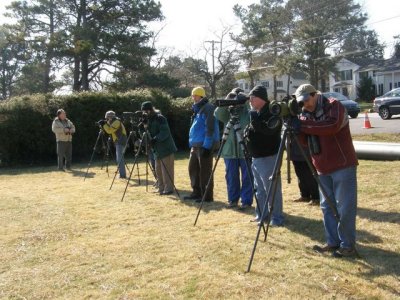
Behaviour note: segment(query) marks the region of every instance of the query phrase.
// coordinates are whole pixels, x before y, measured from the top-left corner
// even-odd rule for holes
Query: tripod
[[[271,217],[274,206],[276,189],[278,181],[280,174],[280,170],[282,163],[283,153],[285,148],[285,144],[286,140],[288,141],[287,145],[287,149],[290,149],[290,144],[293,140],[295,141],[313,176],[317,182],[321,192],[324,196],[328,205],[332,210],[336,219],[339,220],[339,214],[331,199],[323,187],[316,171],[309,159],[305,153],[297,137],[294,129],[291,124],[291,118],[288,119],[284,120],[284,126],[285,128],[282,137],[277,156],[274,166],[272,174],[269,179],[272,183],[270,184],[267,192],[266,201],[262,212],[262,216],[264,216],[268,209],[268,213],[266,223],[266,228],[264,231],[264,243],[267,239],[268,231],[270,224]],[[257,233],[247,269],[246,272],[250,272],[261,230],[261,223],[258,227]],[[268,204],[270,198],[271,200],[270,206]],[[288,179],[290,182],[290,175],[288,175]],[[286,153],[289,157],[290,152]]]
[[[110,157],[110,155],[113,160],[113,155],[111,150],[112,148],[112,140],[110,135],[105,143],[103,139],[102,142],[103,142],[102,149],[106,149],[104,154],[103,163],[102,161],[101,171],[103,168],[105,163],[106,167],[106,171],[109,178],[109,171],[108,169]]]
[[[152,172],[154,177],[156,178],[154,169],[152,167],[149,161],[148,150],[149,150],[147,138],[147,130],[145,130],[142,135],[141,137],[139,146],[137,151],[136,152],[132,168],[129,173],[129,177],[127,181],[123,195],[121,199],[121,203],[122,202],[124,198],[130,181],[134,170],[135,165],[139,166],[138,165],[138,158],[142,149],[143,145],[145,146],[146,162],[146,192],[148,189],[148,170],[149,166]]]
[[[104,143],[105,134],[100,125],[99,128],[100,126],[99,132],[96,139],[95,145],[94,145],[90,160],[89,161],[86,173],[84,177],[84,181],[86,180],[89,170],[89,169],[91,166],[94,156],[96,150],[101,139],[102,145],[102,149],[106,149],[105,142]],[[105,152],[105,157],[107,160],[107,173],[108,171],[108,155],[109,157],[108,148],[106,154]],[[104,162],[104,160],[102,166],[101,168],[103,168]],[[108,147],[110,145],[107,145],[107,149]]]
[[[247,169],[248,174],[252,174],[251,169],[249,162],[250,158],[249,157],[248,150],[243,140],[239,117],[237,109],[235,106],[229,108],[230,118],[225,128],[223,133],[222,140],[212,172],[207,184],[201,200],[200,206],[193,226],[196,226],[206,195],[209,189],[219,160],[224,146],[227,140],[231,129],[234,128],[234,138],[236,143],[240,145],[245,157],[246,171]],[[257,207],[259,207],[259,202],[257,197],[253,179],[251,182],[254,197],[255,197]],[[260,222],[261,227],[264,228],[263,222]]]

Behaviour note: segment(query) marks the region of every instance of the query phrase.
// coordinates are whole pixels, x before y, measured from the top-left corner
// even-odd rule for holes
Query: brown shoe
[[[302,196],[294,200],[292,201],[294,202],[309,202],[310,200],[310,198],[306,197],[302,197]]]
[[[335,250],[339,249],[339,246],[333,246],[326,244],[322,246],[316,245],[314,245],[312,249],[316,252],[320,253],[331,252],[335,251]]]

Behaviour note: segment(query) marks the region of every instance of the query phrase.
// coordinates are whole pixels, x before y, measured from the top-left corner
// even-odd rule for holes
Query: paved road
[[[352,135],[362,134],[381,133],[400,133],[400,115],[393,116],[390,120],[385,120],[381,119],[377,113],[368,113],[368,115],[372,128],[368,129],[364,129],[364,122],[365,114],[360,112],[358,118],[354,119],[350,118],[350,128]]]

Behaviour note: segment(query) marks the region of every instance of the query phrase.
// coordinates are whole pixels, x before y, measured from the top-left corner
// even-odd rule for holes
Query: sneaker
[[[355,248],[343,248],[341,247],[337,249],[332,253],[332,256],[337,258],[348,257],[353,257],[357,256],[357,252],[356,252]]]
[[[310,198],[306,197],[302,197],[302,196],[294,200],[292,201],[294,202],[309,202],[310,200]]]
[[[340,246],[331,246],[327,244],[326,244],[322,246],[316,245],[314,245],[312,249],[316,252],[321,253],[321,254],[327,252],[332,252],[340,248],[338,247]]]
[[[256,218],[250,220],[250,222],[259,223],[260,219],[259,221],[259,218],[256,217]]]
[[[230,209],[237,208],[238,206],[238,202],[229,202],[225,207],[225,208]]]

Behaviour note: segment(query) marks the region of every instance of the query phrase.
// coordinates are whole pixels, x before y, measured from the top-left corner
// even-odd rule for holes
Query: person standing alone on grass
[[[123,158],[124,152],[123,154],[127,141],[126,130],[122,122],[116,115],[114,111],[107,111],[105,115],[105,120],[100,120],[98,123],[107,134],[111,135],[113,141],[115,146],[116,152],[116,159],[120,176],[121,180],[122,179],[126,178],[126,173],[124,157]]]
[[[238,207],[238,202],[240,197],[242,203],[239,209],[245,209],[251,207],[253,199],[253,190],[251,182],[253,180],[252,175],[248,171],[243,151],[236,137],[236,133],[234,128],[231,128],[228,136],[222,150],[221,155],[224,159],[225,165],[225,174],[228,196],[228,203],[227,208],[234,208]],[[248,102],[246,104],[230,108],[222,107],[217,107],[215,111],[215,115],[218,120],[224,123],[225,128],[230,119],[231,115],[230,110],[235,110],[241,127],[243,130],[250,122]],[[226,97],[227,100],[237,99],[239,97],[247,97],[240,88],[234,88]],[[251,161],[249,161],[247,165],[251,165]]]
[[[154,154],[155,164],[155,170],[157,178],[157,187],[160,195],[169,195],[173,193],[174,187],[174,154],[177,150],[166,118],[157,110],[156,111],[150,101],[142,102],[141,109],[147,117],[144,122],[144,127],[148,130],[152,153]]]
[[[218,122],[214,115],[215,108],[206,97],[205,90],[201,87],[197,87],[192,90],[192,98],[194,102],[192,107],[193,111],[191,126],[189,132],[189,146],[191,147],[188,167],[192,190],[191,195],[184,197],[184,200],[194,200],[199,203],[205,192],[207,184],[212,174],[213,156],[212,154],[214,149],[218,147],[219,141],[219,131]],[[210,185],[203,201],[209,202],[213,202],[213,178],[211,178]]]
[[[58,170],[64,171],[64,158],[65,160],[65,170],[71,170],[72,150],[72,136],[75,132],[75,127],[73,123],[66,117],[66,112],[62,109],[57,110],[57,115],[52,124],[52,131],[55,133],[57,146],[58,166]]]
[[[355,248],[356,236],[357,185],[357,167],[358,163],[350,132],[348,115],[343,105],[335,99],[328,99],[324,97],[310,84],[304,84],[299,86],[294,95],[297,101],[302,108],[302,113],[300,117],[300,128],[301,138],[308,138],[313,163],[318,173],[321,186],[331,201],[329,201],[321,191],[320,196],[321,200],[320,204],[323,214],[326,241],[326,245],[320,246],[316,245],[313,249],[319,253],[332,252],[334,257],[353,256],[358,255]]]
[[[268,122],[273,116],[269,110],[269,102],[266,87],[259,85],[253,88],[249,94],[252,110],[250,113],[250,123],[245,130],[245,141],[250,154],[252,157],[252,168],[254,179],[254,184],[259,206],[256,207],[256,218],[251,221],[260,222],[265,222],[268,217],[268,212],[273,200],[272,195],[267,195],[269,189],[272,182],[269,178],[272,174],[277,157],[281,139],[281,126],[268,127]],[[281,178],[278,174],[273,208],[272,212],[271,221],[271,226],[282,226],[284,221],[283,211]],[[267,196],[269,198],[267,204]]]

